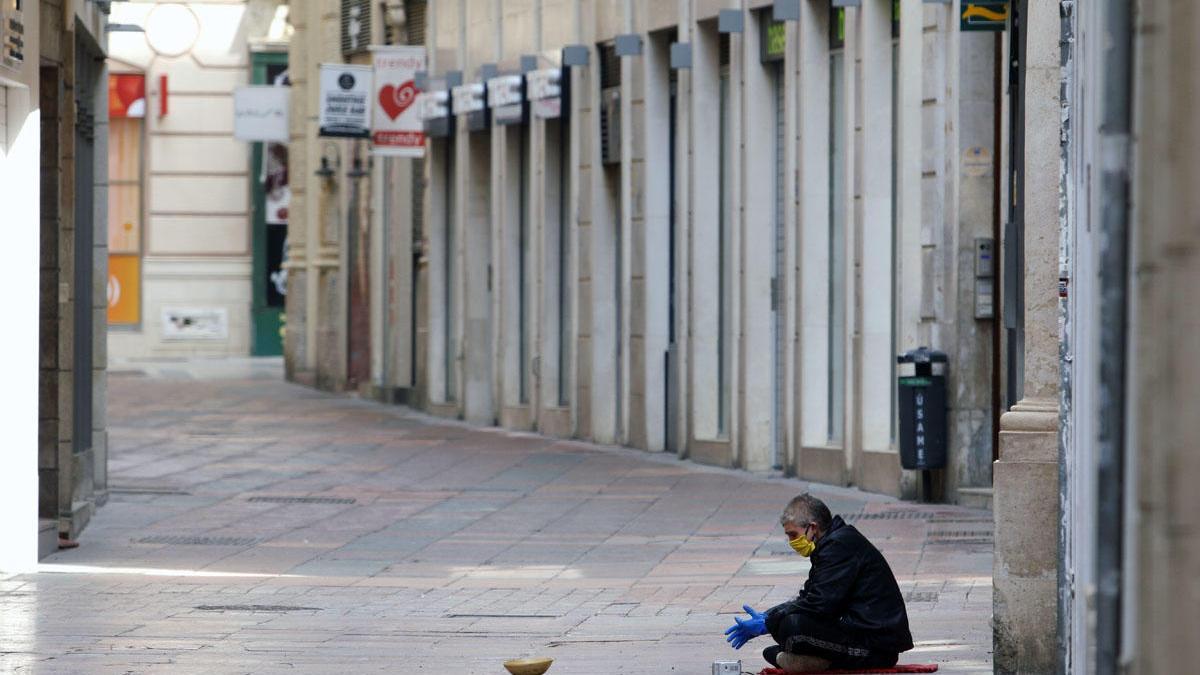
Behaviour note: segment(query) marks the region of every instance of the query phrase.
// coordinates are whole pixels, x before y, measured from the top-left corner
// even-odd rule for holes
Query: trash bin
[[[909,470],[945,469],[947,462],[946,380],[945,373],[947,358],[945,353],[923,347],[898,355],[897,362],[901,364],[910,363],[914,365],[914,373],[910,375],[900,374],[898,378],[898,400],[900,457],[902,468]],[[932,368],[934,363],[943,364],[941,373],[935,375]]]

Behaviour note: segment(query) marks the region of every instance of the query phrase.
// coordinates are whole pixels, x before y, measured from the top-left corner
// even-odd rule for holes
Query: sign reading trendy
[[[425,138],[419,96],[420,92],[416,84],[416,73],[424,70],[426,62],[424,48],[419,46],[389,46],[385,47],[372,47],[374,68],[374,87],[371,138],[375,154],[409,157],[423,157]]]

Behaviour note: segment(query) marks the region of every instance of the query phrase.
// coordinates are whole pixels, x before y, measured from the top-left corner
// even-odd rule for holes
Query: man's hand
[[[747,619],[735,618],[735,624],[725,631],[726,639],[735,649],[739,649],[750,640],[766,633],[765,614],[756,611],[748,605],[744,605],[743,609],[751,616]]]

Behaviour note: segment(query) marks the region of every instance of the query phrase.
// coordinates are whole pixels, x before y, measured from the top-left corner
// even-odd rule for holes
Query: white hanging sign
[[[239,140],[254,142],[288,142],[288,135],[290,88],[285,86],[265,85],[236,86],[233,93],[234,121],[234,137]]]
[[[485,107],[485,88],[483,83],[469,83],[453,87],[452,92],[454,114],[459,115],[483,111]]]
[[[426,60],[424,46],[373,46],[374,75],[372,112],[372,136],[373,150],[376,154],[409,157],[423,157],[425,138],[415,78],[417,72],[425,69]]]
[[[372,71],[371,66],[332,64],[320,64],[320,81],[319,136],[355,138],[368,138],[370,134],[371,93]]]
[[[449,117],[450,93],[448,90],[434,90],[436,91],[424,92],[418,98],[422,119],[427,121]]]
[[[531,104],[531,111],[535,117],[544,118],[557,118],[561,116],[562,106],[561,70],[557,68],[530,71],[526,76],[527,86],[527,97]]]

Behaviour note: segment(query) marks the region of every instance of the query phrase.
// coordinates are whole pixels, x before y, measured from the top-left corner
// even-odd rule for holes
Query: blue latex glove
[[[752,639],[767,633],[765,622],[765,614],[756,611],[748,605],[744,605],[743,609],[750,615],[748,619],[735,618],[735,624],[725,631],[726,639],[735,649],[739,649]]]

